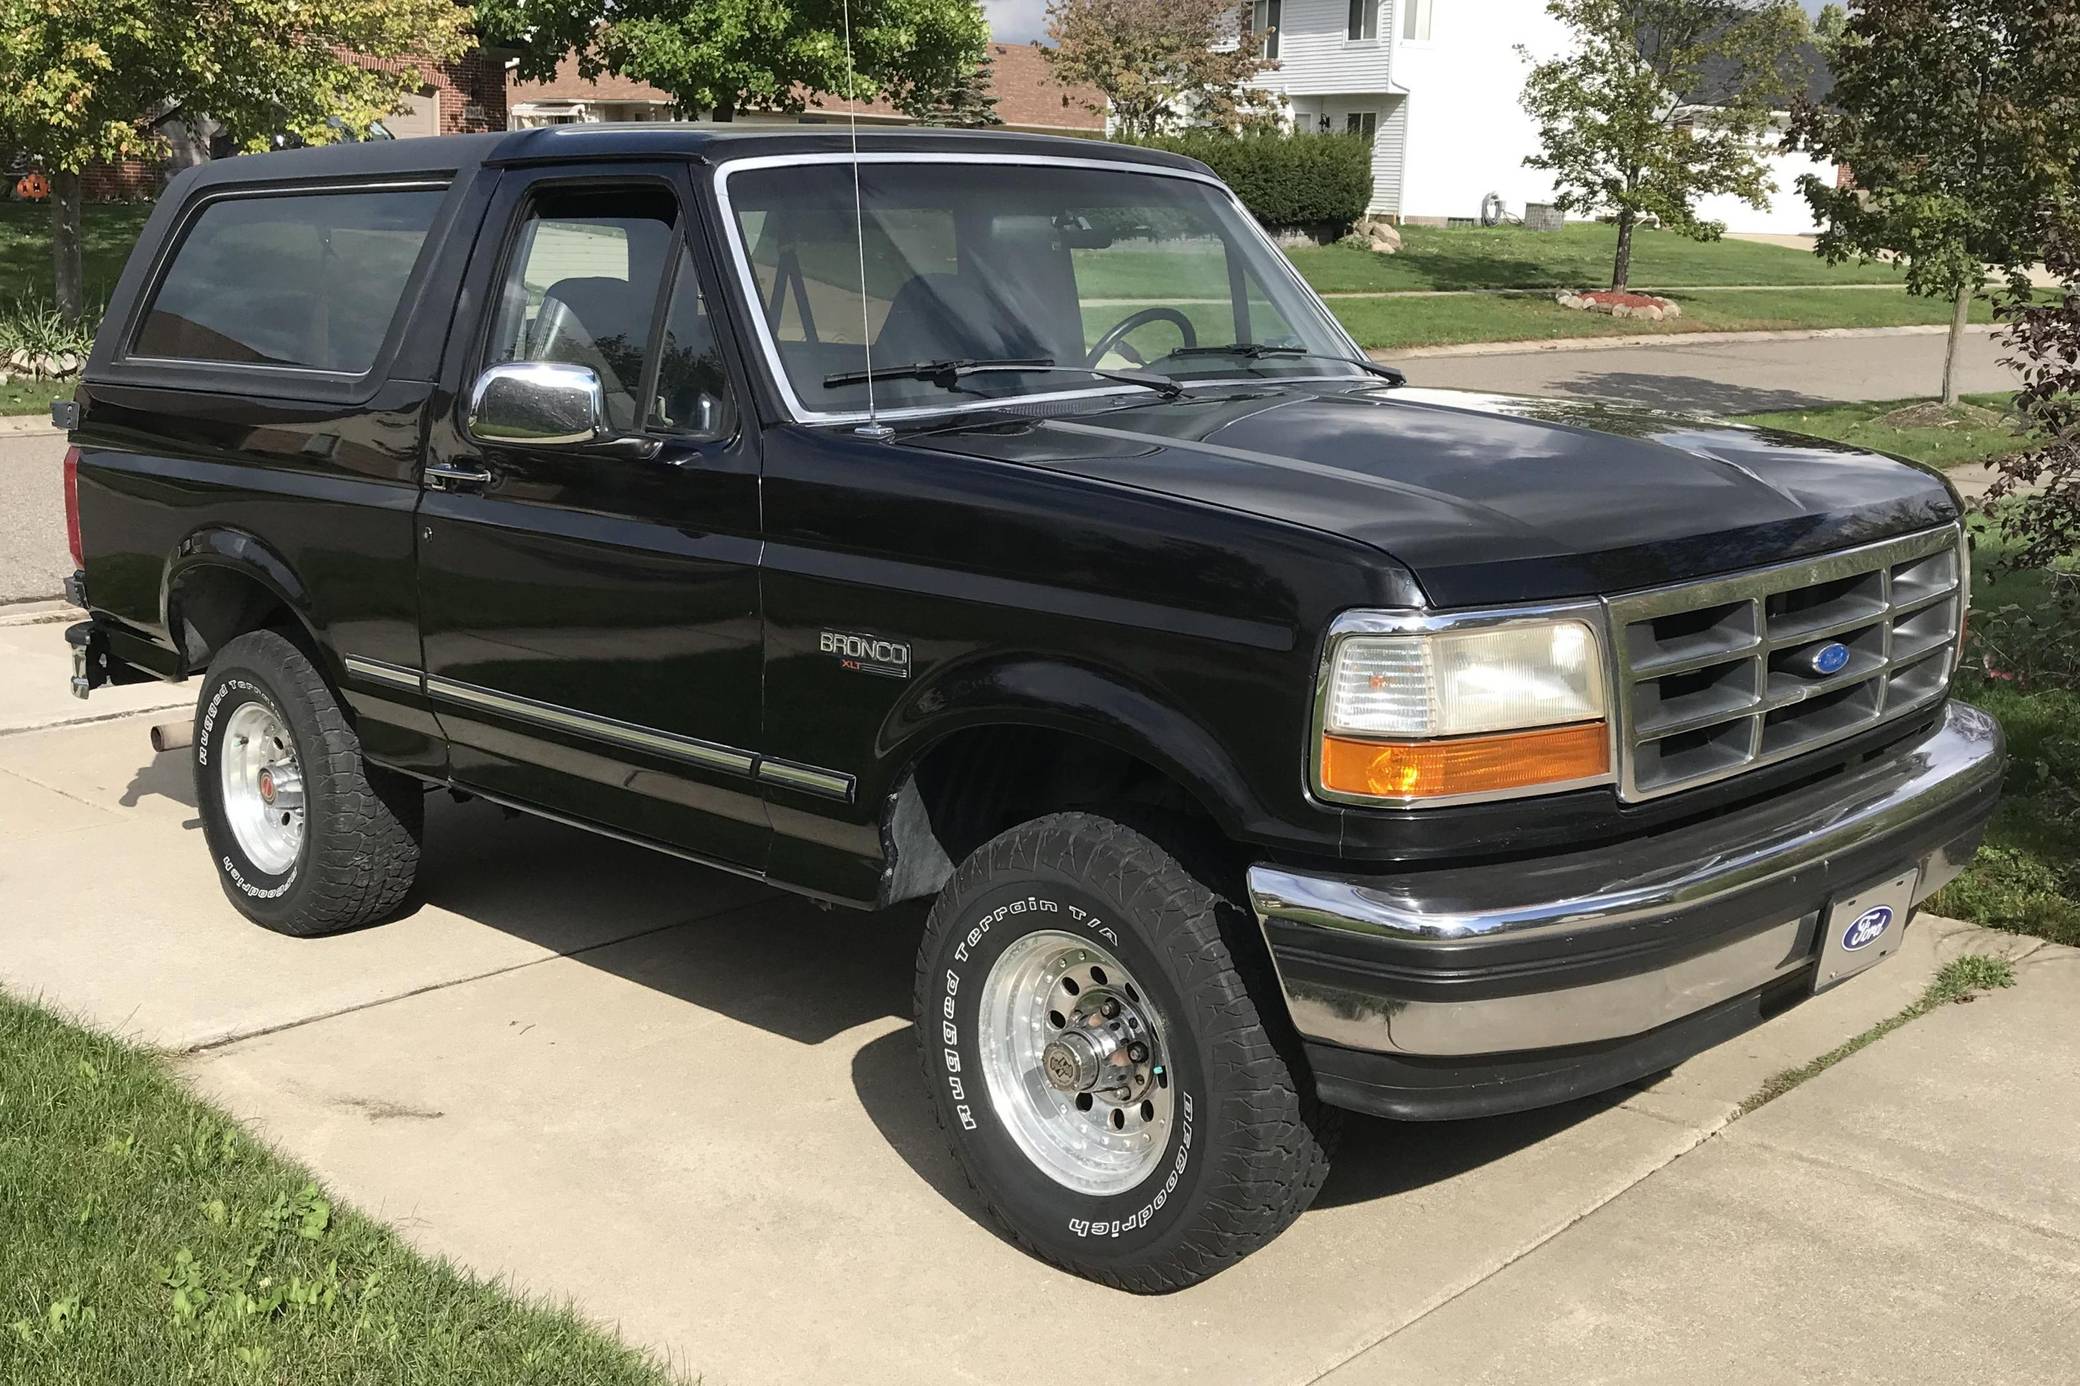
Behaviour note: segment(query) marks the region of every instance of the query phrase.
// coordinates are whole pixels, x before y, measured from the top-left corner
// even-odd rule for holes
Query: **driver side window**
[[[666,189],[642,185],[611,189],[558,189],[533,199],[513,241],[485,363],[548,361],[592,367],[602,381],[610,423],[625,432],[636,429],[658,300],[674,239],[676,201]]]

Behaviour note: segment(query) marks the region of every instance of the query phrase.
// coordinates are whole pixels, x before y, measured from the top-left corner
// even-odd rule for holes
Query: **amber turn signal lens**
[[[1593,778],[1606,774],[1610,769],[1608,731],[1603,721],[1540,730],[1423,741],[1383,742],[1359,741],[1326,735],[1322,738],[1320,775],[1323,789],[1340,794],[1387,798],[1435,798],[1504,791]]]

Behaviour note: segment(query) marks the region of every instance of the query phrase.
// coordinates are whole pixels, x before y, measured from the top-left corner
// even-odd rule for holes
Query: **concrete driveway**
[[[187,1079],[426,1249],[580,1309],[712,1383],[1018,1381],[1113,1367],[1144,1383],[1446,1380],[1919,1379],[2068,1380],[2080,1343],[2071,1290],[2080,1277],[2080,1046],[2076,955],[1929,918],[1891,962],[1651,1084],[1545,1112],[1449,1126],[1356,1121],[1324,1196],[1283,1240],[1203,1287],[1159,1300],[1125,1298],[1033,1263],[993,1235],[942,1146],[923,1099],[905,1012],[919,913],[832,914],[756,885],[477,804],[433,803],[422,905],[396,923],[328,940],[294,941],[247,926],[222,898],[202,849],[185,755],[149,751],[150,714],[40,730],[39,689],[63,687],[55,625],[10,648],[4,673],[15,708],[0,723],[0,984],[174,1052]],[[1737,1107],[1769,1074],[1823,1052],[1914,998],[1939,959],[1967,949],[2025,954],[2021,987],[1919,1022],[1736,1125]]]

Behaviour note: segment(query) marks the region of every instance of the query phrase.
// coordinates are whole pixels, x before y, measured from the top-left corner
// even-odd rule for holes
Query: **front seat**
[[[639,425],[636,395],[641,386],[653,294],[639,291],[626,280],[599,276],[560,279],[547,290],[535,320],[527,355],[529,359],[589,366],[599,375],[606,398],[608,417],[617,428],[632,430]]]
[[[1026,359],[1052,356],[1024,319],[988,289],[967,278],[950,273],[921,274],[907,281],[892,300],[873,348],[877,364],[890,365],[946,359]]]

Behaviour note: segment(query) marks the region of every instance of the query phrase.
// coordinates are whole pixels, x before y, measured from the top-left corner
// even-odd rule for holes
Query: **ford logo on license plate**
[[[1860,950],[1877,941],[1888,929],[1895,914],[1890,906],[1878,905],[1865,911],[1850,922],[1841,935],[1841,946],[1848,951]]]

